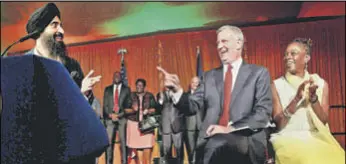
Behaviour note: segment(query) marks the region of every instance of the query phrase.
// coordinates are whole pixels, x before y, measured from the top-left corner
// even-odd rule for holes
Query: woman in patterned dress
[[[131,108],[125,110],[128,119],[127,124],[127,146],[132,149],[136,149],[137,154],[138,158],[140,164],[151,164],[151,159],[152,149],[155,143],[154,132],[144,134],[140,132],[138,125],[139,121],[146,117],[155,113],[156,102],[152,93],[145,91],[146,83],[145,79],[137,79],[136,84],[136,92],[132,92],[130,99],[132,106]]]

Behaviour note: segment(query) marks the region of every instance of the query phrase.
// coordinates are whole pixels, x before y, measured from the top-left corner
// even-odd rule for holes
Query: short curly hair
[[[296,38],[290,43],[299,43],[303,45],[304,45],[304,46],[306,50],[307,55],[311,56],[312,46],[312,40],[309,38]]]
[[[146,87],[146,80],[141,78],[137,79],[135,84],[137,85],[139,82],[142,82],[144,87]]]

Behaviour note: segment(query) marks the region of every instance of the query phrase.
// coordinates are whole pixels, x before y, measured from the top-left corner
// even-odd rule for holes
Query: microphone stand
[[[1,55],[2,58],[10,48],[16,44],[20,42],[20,40],[17,41],[13,43],[5,49],[5,50]]]
[[[38,35],[41,31],[39,30],[35,30],[37,31],[32,32],[29,34],[21,38],[17,41],[13,43],[5,49],[5,50],[1,55],[1,57],[5,55],[8,50],[14,45],[18,43],[23,42],[31,38],[36,35]]]

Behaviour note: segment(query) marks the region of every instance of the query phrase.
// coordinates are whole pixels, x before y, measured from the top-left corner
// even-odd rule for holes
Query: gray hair
[[[196,76],[195,76],[191,78],[191,81],[196,78],[197,78],[200,83],[200,77]]]
[[[240,28],[239,28],[235,26],[227,25],[225,25],[221,27],[216,31],[217,34],[224,30],[229,30],[231,31],[233,36],[237,38],[238,40],[242,41],[243,45],[244,43],[244,36]]]

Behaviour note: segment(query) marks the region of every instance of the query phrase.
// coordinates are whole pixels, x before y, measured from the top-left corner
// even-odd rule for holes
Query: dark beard
[[[56,41],[55,39],[56,35],[63,35],[61,34],[55,34],[52,36],[50,36],[45,39],[46,46],[50,53],[52,57],[56,58],[58,57],[63,58],[67,56],[67,53],[66,46],[63,41]]]

